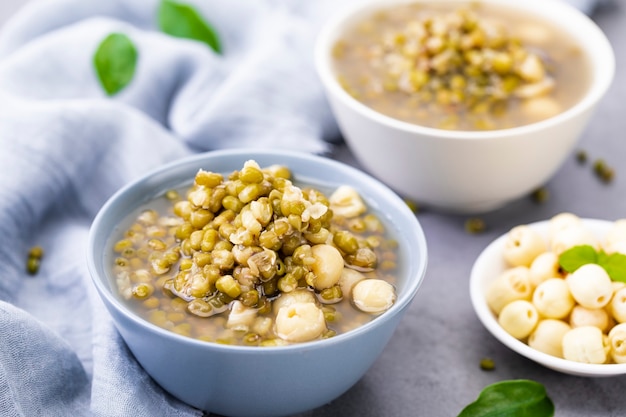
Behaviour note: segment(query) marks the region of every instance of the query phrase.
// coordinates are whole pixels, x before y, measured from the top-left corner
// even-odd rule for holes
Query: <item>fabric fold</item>
[[[4,302],[0,301],[0,341],[0,408],[3,416],[57,416],[84,415],[85,410],[89,410],[88,395],[90,384],[78,358],[61,338],[22,310]]]

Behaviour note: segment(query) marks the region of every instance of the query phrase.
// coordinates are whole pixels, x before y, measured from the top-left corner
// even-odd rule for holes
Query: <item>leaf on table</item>
[[[522,380],[510,380],[498,382],[490,385],[484,388],[475,402],[471,403],[462,410],[458,417],[499,417],[504,416],[527,417],[553,417],[555,409],[552,400],[548,397],[544,386],[536,381],[520,379]]]
[[[93,59],[96,71],[100,82],[105,91],[109,96],[113,96],[126,87],[133,79],[137,63],[138,53],[136,48],[131,40],[125,34],[119,33],[111,33],[101,42],[97,49]]]
[[[221,53],[221,44],[217,33],[213,27],[207,22],[202,17],[195,8],[189,5],[175,2],[170,0],[162,0],[159,7],[158,14],[158,22],[162,31],[172,36],[196,40],[205,43],[217,53]]]

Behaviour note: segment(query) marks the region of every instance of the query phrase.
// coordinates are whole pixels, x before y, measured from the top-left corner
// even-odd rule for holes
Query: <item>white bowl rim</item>
[[[590,36],[596,38],[596,47],[600,49],[606,61],[601,68],[601,73],[595,76],[585,95],[575,105],[553,117],[541,121],[512,128],[482,131],[446,130],[427,127],[399,120],[375,111],[352,97],[339,85],[332,70],[331,45],[341,31],[341,26],[356,14],[367,11],[372,11],[395,4],[433,1],[429,0],[363,0],[347,6],[331,16],[318,35],[314,50],[315,64],[318,75],[324,85],[338,100],[358,113],[397,130],[453,140],[480,140],[505,139],[516,136],[530,134],[572,119],[583,113],[600,101],[612,83],[615,71],[615,56],[612,46],[603,31],[586,15],[565,1],[559,0],[525,0],[521,3],[517,0],[479,0],[479,3],[495,3],[514,8],[521,8],[532,14],[532,9],[528,4],[537,4],[545,8],[552,8],[554,16],[563,16],[573,19],[572,27],[588,31]],[[467,2],[467,0],[447,0],[451,2]]]
[[[425,278],[428,260],[427,244],[424,232],[415,215],[395,192],[378,180],[358,169],[341,162],[322,156],[299,151],[287,150],[271,150],[264,148],[231,148],[233,149],[214,150],[180,158],[156,168],[123,186],[106,201],[94,218],[89,232],[87,250],[87,265],[91,279],[99,294],[119,312],[136,325],[144,328],[165,338],[201,347],[208,350],[250,353],[254,352],[265,355],[281,354],[282,352],[295,350],[299,351],[323,349],[333,345],[343,343],[345,339],[352,339],[374,327],[381,326],[410,306]],[[107,211],[122,196],[128,193],[141,184],[147,183],[154,175],[170,171],[181,165],[194,164],[206,159],[233,156],[247,157],[252,160],[257,155],[282,156],[334,166],[341,171],[348,172],[360,179],[368,182],[368,192],[381,193],[388,199],[396,200],[398,208],[413,224],[415,236],[419,243],[418,248],[412,248],[411,253],[423,260],[415,268],[415,276],[407,286],[404,292],[388,310],[371,320],[345,333],[326,339],[280,346],[259,347],[253,346],[227,345],[216,343],[211,343],[180,335],[155,325],[137,315],[121,302],[104,283],[105,277],[100,277],[96,263],[96,255],[92,249],[98,237],[96,232],[101,228]],[[290,167],[296,174],[297,169]]]
[[[615,376],[626,374],[626,364],[592,364],[580,363],[553,356],[534,349],[509,334],[499,325],[495,316],[488,306],[485,299],[485,280],[487,280],[481,272],[484,265],[495,256],[494,252],[503,246],[507,234],[505,233],[490,243],[478,256],[471,270],[469,285],[471,302],[476,314],[483,325],[495,338],[515,352],[551,369],[574,375],[592,377]],[[599,230],[606,231],[613,222],[606,220],[587,218],[582,218],[584,225],[591,231],[595,233]],[[549,220],[527,224],[532,228],[542,232],[548,231]]]

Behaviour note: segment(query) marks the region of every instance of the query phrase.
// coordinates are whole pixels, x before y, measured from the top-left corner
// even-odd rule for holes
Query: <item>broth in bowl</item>
[[[262,168],[251,159],[241,169],[225,174],[199,170],[191,186],[168,190],[162,195],[144,204],[128,216],[111,239],[112,275],[119,299],[137,314],[153,324],[182,335],[210,342],[248,346],[276,346],[325,339],[358,327],[390,308],[396,300],[397,242],[389,236],[383,221],[370,210],[354,188],[345,186],[324,190],[293,178],[288,167],[278,165]]]
[[[591,83],[591,69],[587,58],[573,39],[555,25],[534,16],[491,3],[472,2],[465,5],[453,2],[431,2],[401,4],[379,10],[354,22],[333,47],[333,58],[336,75],[343,88],[358,101],[383,114],[402,121],[433,128],[470,131],[506,129],[538,122],[567,110],[582,98]]]

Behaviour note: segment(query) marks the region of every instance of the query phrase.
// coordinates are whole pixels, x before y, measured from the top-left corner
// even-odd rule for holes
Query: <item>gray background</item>
[[[580,216],[613,220],[626,216],[626,112],[623,105],[626,100],[626,4],[621,0],[601,7],[593,16],[615,47],[617,71],[613,84],[578,145],[588,153],[591,161],[581,166],[572,155],[547,185],[550,195],[549,200],[540,206],[527,198],[515,202],[504,208],[481,216],[489,228],[481,235],[469,235],[464,230],[465,216],[422,211],[417,215],[427,237],[429,248],[429,264],[425,281],[392,340],[379,359],[359,383],[338,399],[325,406],[301,415],[301,417],[344,416],[420,416],[437,417],[456,416],[464,406],[473,401],[486,385],[500,380],[527,378],[543,383],[556,406],[556,416],[626,416],[626,377],[588,378],[568,376],[542,367],[509,350],[493,338],[480,324],[474,313],[469,300],[468,280],[473,261],[489,242],[515,225],[546,219],[560,212],[569,211]],[[604,185],[593,175],[592,162],[600,157],[617,170],[614,181]],[[0,26],[4,23],[26,0],[0,0]],[[496,369],[490,372],[480,371],[479,362],[484,356],[495,359]],[[334,154],[335,158],[357,164],[347,150],[339,147]]]

